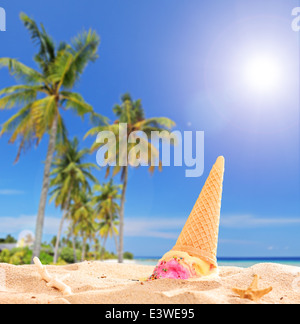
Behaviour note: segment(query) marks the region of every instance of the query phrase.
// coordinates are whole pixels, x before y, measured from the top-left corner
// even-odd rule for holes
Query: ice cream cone
[[[214,165],[208,178],[196,203],[181,233],[175,246],[172,250],[175,251],[185,252],[194,257],[197,257],[209,263],[215,267],[217,267],[217,257],[216,259],[218,240],[220,216],[222,193],[224,170],[225,161],[223,157],[219,157]]]

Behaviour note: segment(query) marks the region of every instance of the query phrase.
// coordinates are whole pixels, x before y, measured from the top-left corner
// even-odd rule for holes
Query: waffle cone
[[[208,262],[217,268],[217,251],[219,228],[222,193],[224,170],[225,161],[223,157],[219,157],[216,163],[213,167],[209,176],[195,205],[181,233],[175,246],[172,250],[177,251],[186,252],[190,255],[201,259]]]

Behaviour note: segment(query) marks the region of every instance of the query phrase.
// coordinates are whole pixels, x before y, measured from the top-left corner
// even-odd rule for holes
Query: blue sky
[[[7,11],[7,31],[0,33],[0,57],[15,57],[32,67],[35,49],[18,16],[23,11],[45,25],[46,29],[56,41],[68,40],[84,29],[93,28],[101,35],[100,58],[96,63],[89,66],[76,89],[99,112],[113,119],[111,109],[123,93],[129,91],[135,99],[142,98],[147,117],[168,116],[177,123],[176,129],[183,131],[205,131],[205,174],[200,178],[185,178],[185,167],[166,167],[163,172],[150,176],[145,168],[130,171],[126,208],[126,226],[125,249],[139,256],[158,256],[172,248],[199,194],[211,167],[219,154],[226,157],[226,169],[220,231],[219,256],[300,256],[300,228],[299,123],[299,34],[291,29],[292,8],[300,6],[299,1],[291,0],[253,1],[229,0],[204,1],[194,0],[89,0],[85,1],[65,0],[46,2],[35,0],[2,0],[0,5]],[[19,164],[13,165],[17,149],[4,136],[0,141],[0,237],[10,233],[16,236],[23,229],[34,230],[35,217],[38,207],[47,143],[46,137],[37,149],[32,149],[22,156]],[[259,90],[255,87],[261,80],[260,76],[246,82],[245,72],[256,57],[265,57],[281,74],[272,89]],[[71,136],[82,138],[91,126],[67,112],[64,116]],[[48,204],[46,213],[45,240],[57,232],[60,211]],[[0,89],[15,83],[5,70],[0,70]],[[11,116],[12,111],[0,111],[0,125]],[[92,139],[82,141],[82,146],[90,146]],[[103,171],[96,175],[103,182]],[[96,157],[91,155],[90,160],[95,161]],[[113,249],[111,241],[108,246]]]

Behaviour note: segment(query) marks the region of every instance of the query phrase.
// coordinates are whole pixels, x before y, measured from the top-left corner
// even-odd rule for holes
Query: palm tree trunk
[[[103,260],[105,249],[106,244],[108,237],[108,235],[106,235],[104,239],[104,240],[101,250],[101,255],[100,258],[102,262]]]
[[[113,236],[115,243],[117,253],[119,250],[119,246],[117,238],[117,235],[113,232]],[[111,230],[113,231],[113,229]]]
[[[84,262],[85,261],[86,249],[86,238],[84,238],[83,241],[82,252],[81,261]]]
[[[45,164],[43,182],[41,195],[36,223],[35,237],[35,241],[33,251],[33,257],[39,257],[40,253],[42,240],[44,223],[45,211],[48,193],[49,188],[50,176],[51,167],[54,154],[55,150],[58,125],[57,114],[53,122],[49,141],[48,150]]]
[[[64,222],[68,213],[68,211],[70,204],[70,200],[71,192],[69,191],[67,199],[67,204],[66,202],[65,207],[64,209],[62,218],[60,224],[57,236],[55,249],[54,256],[54,264],[56,264],[58,260],[58,256],[59,244],[63,227]]]
[[[114,227],[112,214],[110,210],[109,214],[110,218],[110,224],[113,237],[115,242],[116,247],[116,251],[118,254],[119,248],[117,237],[114,231]]]
[[[62,216],[58,232],[56,242],[54,254],[54,264],[56,264],[58,260],[58,252],[60,240],[63,227],[63,226],[67,213],[66,209],[64,212],[63,210],[63,216]]]
[[[124,169],[124,176],[122,193],[120,211],[120,221],[119,240],[119,251],[118,261],[119,263],[123,263],[124,243],[124,216],[125,202],[126,194],[128,179],[128,166],[125,166]]]
[[[96,262],[97,260],[97,254],[98,242],[96,238],[94,240],[95,247],[94,245],[95,249],[94,247],[94,258]]]
[[[71,233],[72,237],[73,252],[74,254],[74,263],[77,263],[77,257],[76,248],[76,244],[74,232],[74,230],[72,227],[72,235]]]

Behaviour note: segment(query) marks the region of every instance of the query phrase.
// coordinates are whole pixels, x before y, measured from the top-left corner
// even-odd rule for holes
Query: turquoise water
[[[218,261],[219,266],[231,266],[236,267],[247,268],[259,263],[274,263],[287,265],[300,267],[300,258],[248,258],[250,259],[242,258],[228,258],[224,259],[220,258]],[[146,265],[155,266],[160,258],[149,258],[137,257],[135,260],[136,263],[142,265]]]
[[[280,259],[282,260],[274,259],[258,259],[256,260],[252,259],[250,260],[228,260],[222,261],[222,260],[218,262],[219,266],[232,266],[236,267],[247,268],[259,263],[274,263],[287,265],[300,267],[300,260],[296,260],[290,259],[291,260],[285,259]]]

